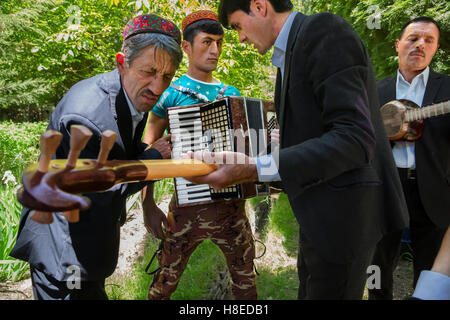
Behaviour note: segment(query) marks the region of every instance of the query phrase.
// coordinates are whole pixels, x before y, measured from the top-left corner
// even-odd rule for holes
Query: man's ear
[[[267,14],[267,9],[268,3],[267,5],[267,0],[251,0],[250,7],[255,14],[259,14],[263,16],[264,18]]]
[[[192,50],[192,46],[190,42],[185,40],[183,40],[181,45],[183,50],[188,57],[190,57]]]
[[[116,55],[116,65],[119,70],[119,71],[123,70],[125,62],[125,54],[122,52],[118,52]]]
[[[398,52],[399,41],[401,40],[397,39],[395,42],[396,53],[397,52]]]

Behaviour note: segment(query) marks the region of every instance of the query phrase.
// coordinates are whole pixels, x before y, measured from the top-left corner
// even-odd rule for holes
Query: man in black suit
[[[280,178],[300,227],[300,244],[298,268],[300,282],[299,299],[361,299],[367,276],[366,272],[376,244],[386,232],[403,229],[407,222],[406,206],[400,189],[400,183],[380,116],[375,80],[368,55],[360,39],[350,25],[340,17],[327,13],[308,16],[292,11],[292,3],[288,0],[221,0],[219,7],[219,18],[224,26],[230,26],[238,32],[240,41],[252,44],[262,55],[275,46],[272,61],[278,68],[275,102],[280,128],[280,153],[253,159],[236,154],[191,153],[187,156],[227,162],[210,175],[191,180],[195,182],[208,183],[217,188],[243,181],[266,181]],[[242,164],[230,164],[233,156]]]
[[[425,120],[423,136],[415,142],[394,142],[392,150],[400,176],[409,211],[414,272],[413,287],[415,287],[421,271],[430,269],[437,254],[445,232],[450,222],[450,122],[448,115]],[[450,77],[436,73],[428,66],[439,47],[440,27],[432,18],[420,17],[407,22],[404,26],[396,43],[399,61],[399,68],[397,74],[379,81],[378,87],[380,106],[392,100],[399,99],[411,100],[419,106],[424,106],[450,99]],[[381,271],[381,288],[369,290],[369,299],[393,299],[393,272],[396,268],[399,256],[402,230],[384,237],[379,243],[372,263],[379,266]]]
[[[96,159],[99,152],[102,132],[108,129],[117,133],[118,137],[109,155],[109,159],[153,159],[170,158],[171,151],[167,138],[155,142],[150,149],[143,151],[149,146],[141,142],[141,138],[148,114],[170,83],[182,59],[180,32],[174,24],[153,14],[133,18],[124,29],[122,52],[117,54],[117,69],[82,81],[74,85],[59,103],[52,114],[48,128],[62,132],[63,139],[56,153],[56,158],[67,158],[70,147],[70,129],[72,125],[83,125],[89,128],[93,134],[84,150],[80,154],[81,158]],[[119,185],[106,192],[85,195],[91,199],[91,207],[80,214],[80,222],[71,224],[59,213],[54,214],[53,222],[49,224],[39,224],[32,219],[33,212],[27,208],[23,209],[17,242],[11,253],[12,256],[29,262],[35,299],[53,300],[96,299],[108,299],[105,290],[105,279],[113,273],[118,259],[120,235],[120,227],[126,220],[126,198],[143,187],[143,183]]]

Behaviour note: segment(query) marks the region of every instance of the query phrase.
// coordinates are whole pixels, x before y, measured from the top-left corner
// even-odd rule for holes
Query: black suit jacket
[[[87,194],[91,201],[91,206],[88,210],[80,212],[80,222],[71,224],[59,213],[54,214],[54,222],[49,225],[38,224],[30,219],[28,207],[22,211],[20,228],[15,246],[11,252],[11,256],[27,261],[34,267],[60,281],[66,281],[73,278],[75,269],[67,269],[72,266],[79,267],[81,280],[101,280],[112,274],[117,264],[120,236],[120,225],[124,222],[127,197],[136,192],[146,184],[136,183],[116,186],[107,192]],[[82,124],[94,132],[86,147],[80,154],[80,158],[96,159],[100,148],[101,134],[104,130],[110,129],[118,133],[118,137],[109,155],[109,159],[123,160],[128,159],[161,159],[160,153],[154,149],[144,150],[147,145],[142,143],[140,139],[145,126],[146,115],[137,128],[133,140],[131,135],[132,128],[130,111],[123,92],[118,71],[116,70],[80,82],[73,86],[56,107],[50,119],[48,129],[58,130],[64,135],[56,154],[56,158],[66,158],[69,152],[70,126],[74,124]]]
[[[310,16],[297,14],[290,32],[286,54],[284,84],[278,75],[275,95],[276,107],[280,124],[281,148],[279,156],[279,172],[302,233],[313,243],[325,259],[339,263],[349,261],[364,250],[374,246],[384,233],[404,228],[407,224],[407,211],[397,171],[381,119],[375,81],[369,57],[359,37],[346,21],[334,14],[323,13]]]
[[[415,142],[416,171],[417,175],[419,191],[426,213],[433,223],[442,228],[447,228],[450,223],[450,114],[427,119],[426,118],[423,136]],[[439,74],[430,70],[430,72],[422,105],[425,106],[444,101],[450,100],[450,76]],[[396,99],[396,88],[397,76],[392,76],[382,79],[377,83],[379,95],[380,105],[381,106],[390,101]]]

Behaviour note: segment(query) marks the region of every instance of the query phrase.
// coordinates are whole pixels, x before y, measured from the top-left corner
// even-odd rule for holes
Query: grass
[[[259,275],[256,279],[257,283],[258,299],[263,300],[296,300],[298,293],[298,275],[295,263],[297,258],[298,244],[298,224],[295,218],[286,195],[281,193],[278,198],[273,201],[271,210],[266,228],[263,233],[263,240],[266,244],[266,256],[261,258],[265,260],[263,264],[256,261]],[[288,258],[295,264],[283,264]]]
[[[289,267],[285,268],[281,267],[275,271],[271,271],[266,269],[259,270],[259,276],[257,276],[257,280],[258,300],[296,300],[298,293],[298,280],[297,269],[294,267]]]
[[[16,190],[16,186],[11,186],[8,184],[0,186],[0,265],[0,281],[10,280],[15,281],[21,280],[25,275],[28,270],[28,266],[25,262],[11,258],[9,254],[14,245],[18,229],[21,210],[21,206],[17,201],[15,196]]]
[[[279,233],[280,235],[284,237],[283,245],[287,251],[289,255],[297,257],[298,241],[299,234],[298,236],[299,227],[298,223],[290,206],[287,196],[283,192],[276,201],[274,201],[269,220],[269,229]]]
[[[278,242],[273,243],[272,239],[263,239],[268,247],[263,265],[257,261],[259,274],[256,279],[258,292],[258,300],[297,300],[298,278],[296,266],[291,264],[286,266],[279,263],[278,257],[268,258],[269,254],[275,255],[279,252],[272,253],[281,242],[281,251],[283,255],[296,261],[298,241],[298,225],[293,215],[286,197],[282,194],[279,199],[274,202],[268,224],[264,233],[266,236],[275,237]],[[186,269],[181,278],[178,287],[170,299],[177,300],[195,300],[210,299],[209,293],[220,271],[225,269],[225,259],[219,248],[210,241],[204,241],[192,254]],[[131,275],[116,275],[107,280],[107,292],[110,299],[121,300],[145,300],[148,288],[153,278],[145,273],[145,268],[159,245],[159,241],[148,235],[143,257],[138,260]],[[157,264],[156,259],[148,271],[156,270]],[[251,200],[253,205],[260,200]]]
[[[219,249],[210,241],[204,241],[191,256],[188,265],[179,282],[178,287],[170,299],[177,300],[196,300],[207,299],[209,290],[218,273],[225,263],[225,259]],[[107,280],[106,291],[110,300],[143,300],[147,299],[148,288],[152,281],[154,275],[149,275],[145,273],[145,269],[159,245],[159,240],[148,235],[143,257],[134,265],[134,269],[131,275],[117,275],[113,276]],[[158,266],[156,258],[147,272],[155,270]]]
[[[18,183],[22,170],[32,162],[36,160],[39,154],[39,137],[47,125],[45,122],[31,123],[26,122],[22,123],[4,122],[0,122],[0,177],[1,179],[0,186],[0,281],[8,280],[17,281],[24,277],[28,269],[28,265],[21,261],[13,259],[8,255],[15,243],[19,222],[21,210],[21,206],[16,199],[16,192],[18,188]]]

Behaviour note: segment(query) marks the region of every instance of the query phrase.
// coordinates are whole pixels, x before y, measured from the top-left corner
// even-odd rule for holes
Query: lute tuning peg
[[[80,153],[84,148],[91,137],[92,133],[88,128],[81,125],[72,125],[71,130],[70,149],[66,165],[66,167],[73,168],[75,167]]]
[[[40,142],[40,148],[41,153],[37,170],[41,173],[47,173],[49,166],[52,157],[56,151],[62,138],[62,134],[60,132],[53,130],[48,130],[41,135]],[[34,221],[43,224],[49,224],[53,222],[53,213],[35,210],[32,214],[30,218]]]
[[[81,152],[85,147],[92,135],[92,133],[87,127],[80,125],[72,125],[71,130],[70,149],[66,165],[67,168],[74,168]],[[73,209],[75,210],[66,211],[62,213],[67,220],[71,223],[79,222],[79,209]]]
[[[117,133],[111,130],[106,130],[102,133],[102,137],[100,150],[97,161],[98,166],[103,166],[106,161],[111,150],[117,138]]]

